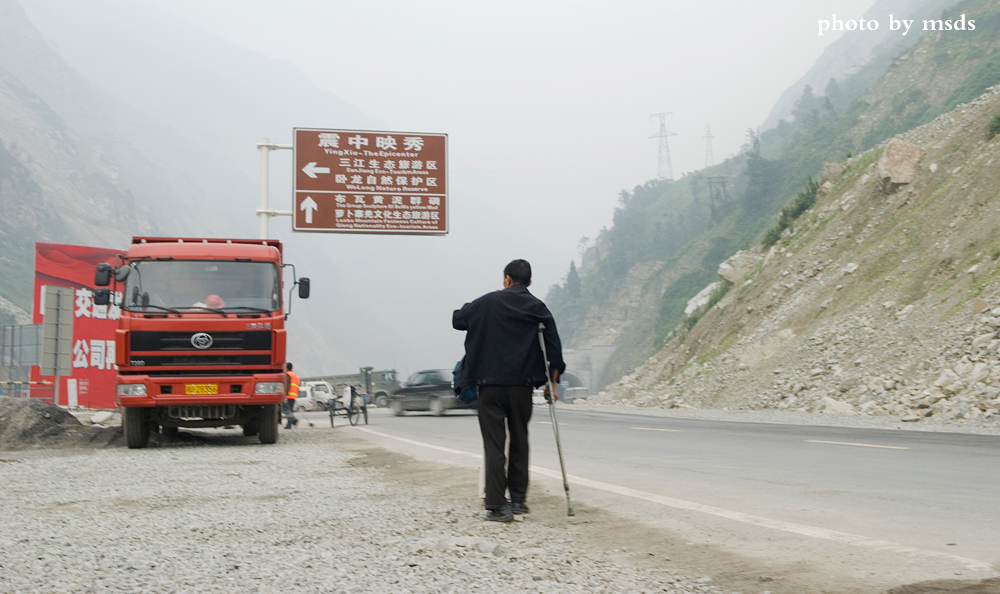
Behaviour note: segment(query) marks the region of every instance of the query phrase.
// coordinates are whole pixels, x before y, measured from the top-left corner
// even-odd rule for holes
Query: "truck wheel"
[[[442,416],[445,414],[446,410],[444,403],[440,398],[432,398],[429,403],[429,411],[435,416]]]
[[[127,447],[131,449],[137,449],[146,447],[150,433],[150,425],[146,417],[144,409],[140,407],[122,407],[123,428],[125,435]]]
[[[375,396],[375,400],[374,400],[376,407],[381,408],[385,408],[389,407],[390,403],[388,395],[384,393],[380,393]]]
[[[278,438],[278,427],[280,420],[280,415],[278,405],[263,405],[261,409],[257,422],[258,428],[258,435],[259,441],[263,444],[272,444],[277,442]]]
[[[393,401],[391,404],[391,410],[395,416],[403,416],[405,412],[402,405],[400,401]]]
[[[253,417],[246,422],[242,427],[244,436],[250,437],[258,435],[259,428],[258,417]]]

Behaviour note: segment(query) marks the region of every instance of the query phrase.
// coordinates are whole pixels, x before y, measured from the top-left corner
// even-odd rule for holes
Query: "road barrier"
[[[15,381],[0,381],[0,395],[19,398],[32,398],[46,401],[50,403],[54,403],[54,383],[47,381],[36,382],[32,381],[25,382]]]

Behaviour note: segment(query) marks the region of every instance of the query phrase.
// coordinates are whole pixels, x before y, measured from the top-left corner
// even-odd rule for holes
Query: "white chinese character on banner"
[[[371,210],[365,210],[364,213],[364,218],[373,218],[373,211]]]
[[[424,141],[422,137],[404,137],[404,145],[403,150],[408,151],[419,151],[423,148]]]
[[[411,177],[410,180],[410,184],[413,186],[420,185],[418,184],[422,183],[422,178],[416,177]]]
[[[426,169],[429,170],[435,170],[437,169],[436,165],[436,161],[427,161],[426,164]]]
[[[108,315],[108,305],[97,305],[95,304],[92,309],[92,315],[93,319],[107,319]]]
[[[428,203],[432,206],[439,206],[440,204],[440,198],[438,197],[430,197]]]
[[[77,340],[74,345],[73,350],[73,359],[72,368],[88,368],[89,348],[87,341],[83,340]]]
[[[342,195],[335,195],[335,199],[336,203],[340,204],[344,204],[346,201],[346,196]]]
[[[341,167],[350,167],[351,165],[351,159],[346,157],[341,157],[339,161]]]
[[[435,220],[439,220],[439,213],[437,212],[431,212],[431,219],[437,221]]]
[[[373,213],[373,217],[376,218],[380,219],[383,218],[382,215],[382,211],[374,211]]]
[[[376,137],[376,144],[377,148],[387,150],[393,150],[397,148],[397,144],[395,138],[390,136],[388,137]]]
[[[368,163],[368,167],[374,169],[378,169],[379,167],[379,161],[374,159],[370,159]]]
[[[402,214],[402,218],[405,219],[410,219],[412,215],[411,214],[409,211],[404,211]]]
[[[339,148],[339,134],[333,133],[319,133],[319,147]]]
[[[115,362],[116,358],[116,345],[114,340],[106,340],[105,355],[105,369],[110,370],[119,368]]]
[[[437,186],[436,179],[437,178],[427,178],[426,181],[426,185],[430,187],[431,186],[435,187]]]
[[[396,185],[403,186],[408,184],[408,180],[406,176],[397,176],[395,179]]]
[[[370,175],[366,177],[366,182],[367,184],[371,184],[373,185],[377,183],[377,177],[374,175]]]
[[[75,317],[81,317],[81,316],[90,318],[92,316],[93,298],[93,292],[89,289],[85,288],[81,288],[75,290],[75,307],[76,305]]]
[[[412,163],[408,160],[400,160],[399,163],[399,169],[409,169],[411,164]]]
[[[335,218],[342,218],[344,217],[344,213],[345,211],[341,209],[336,209],[335,212]]]
[[[411,162],[411,169],[418,170],[422,169],[423,167],[423,161],[417,160],[415,160]]]
[[[116,291],[113,295],[113,299],[108,310],[108,320],[118,320],[121,316],[121,306],[123,295],[122,291]]]
[[[359,158],[355,158],[357,159],[354,159],[354,166],[356,167],[363,168],[364,166],[364,160]]]
[[[410,204],[413,205],[421,205],[422,200],[420,196],[413,196],[411,197],[410,198]]]
[[[105,368],[105,352],[104,350],[106,341],[102,340],[95,340],[90,340],[90,367],[101,369]]]
[[[379,195],[375,195],[374,197],[373,195],[373,204],[377,204],[381,205],[384,201],[384,197]]]
[[[395,162],[391,160],[386,160],[383,165],[383,169],[391,170],[395,168]]]
[[[392,177],[390,176],[381,176],[380,181],[380,185],[386,186],[387,185],[392,185]]]
[[[346,184],[347,182],[347,176],[343,174],[336,174],[335,177],[335,183],[342,184]]]
[[[392,199],[392,204],[395,205],[401,205],[403,204],[402,200],[402,196],[393,196]]]
[[[363,146],[367,146],[369,143],[368,139],[360,136],[361,135],[356,135],[348,139],[349,145],[353,146],[359,149]]]
[[[362,195],[356,195],[354,196],[355,200],[355,204],[365,204],[364,196]]]
[[[354,184],[361,184],[362,182],[362,176],[360,175],[352,175],[351,178],[351,183]]]

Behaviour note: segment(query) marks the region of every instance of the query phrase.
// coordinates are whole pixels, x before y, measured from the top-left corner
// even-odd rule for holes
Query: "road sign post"
[[[296,128],[294,132],[293,231],[386,234],[446,235],[448,231],[447,135],[439,134]]]
[[[55,375],[53,404],[59,405],[59,394],[60,376],[71,375],[72,339],[73,335],[74,291],[70,288],[45,285],[41,375]]]

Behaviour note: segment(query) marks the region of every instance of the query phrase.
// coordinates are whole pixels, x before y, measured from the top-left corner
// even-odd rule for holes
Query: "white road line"
[[[912,556],[933,558],[955,562],[971,570],[981,571],[992,575],[996,573],[989,565],[977,560],[908,546],[896,543],[843,532],[766,518],[687,501],[571,475],[567,475],[569,482],[574,484],[651,502],[674,508],[704,513],[752,525],[825,540]],[[482,453],[476,454],[408,439],[364,428],[358,427],[363,432],[435,450],[481,459]],[[532,465],[530,471],[553,479],[562,480],[561,472]]]
[[[909,447],[891,446],[867,444],[846,442],[825,441],[815,440],[805,440],[806,442],[813,443],[829,444],[876,448],[906,450],[910,449]]]
[[[673,432],[678,432],[681,430],[668,429],[658,428],[636,427],[632,427],[632,429],[637,430],[650,431]]]

